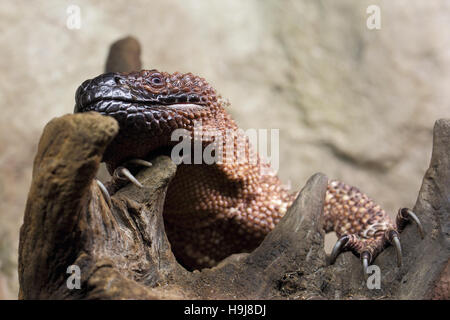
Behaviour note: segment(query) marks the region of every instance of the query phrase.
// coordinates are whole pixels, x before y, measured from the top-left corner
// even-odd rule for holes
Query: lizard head
[[[106,73],[83,82],[76,92],[74,113],[80,112],[95,111],[115,118],[122,129],[129,131],[137,130],[141,135],[145,132],[152,135],[162,135],[164,130],[187,126],[189,118],[201,120],[203,114],[214,112],[217,99],[216,91],[203,79],[190,73],[184,74],[177,73],[171,74],[154,70],[143,70],[139,72],[123,73]]]
[[[224,116],[223,102],[214,89],[202,78],[189,73],[184,74],[178,73],[171,74],[154,70],[143,70],[138,72],[124,73],[106,73],[83,82],[76,92],[74,113],[94,111],[104,115],[113,117],[118,121],[120,129],[119,134],[110,146],[105,152],[104,159],[111,171],[124,160],[135,157],[143,158],[149,153],[159,148],[169,146],[172,132],[177,129],[193,130],[195,121],[212,125]]]

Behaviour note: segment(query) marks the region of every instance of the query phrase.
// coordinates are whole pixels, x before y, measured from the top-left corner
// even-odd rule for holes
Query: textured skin
[[[256,162],[249,161],[255,156],[247,140],[226,111],[227,104],[204,79],[192,74],[171,74],[150,70],[126,74],[116,73],[105,74],[84,82],[77,91],[75,112],[95,111],[114,117],[121,127],[119,134],[106,151],[103,159],[111,173],[126,160],[133,158],[146,158],[155,153],[166,152],[179,141],[170,141],[171,134],[175,129],[182,128],[188,130],[192,138],[202,142],[203,149],[211,141],[225,145],[225,139],[218,141],[219,134],[228,138],[232,133],[234,150],[224,150],[222,161],[214,164],[179,164],[175,178],[169,186],[164,209],[166,229],[175,256],[186,268],[193,269],[212,266],[232,253],[252,251],[276,225],[292,203],[296,195],[288,190],[266,164],[256,156]],[[326,232],[335,231],[338,237],[349,234],[350,238],[344,250],[352,250],[357,256],[364,251],[369,253],[371,261],[387,244],[386,232],[397,229],[385,211],[357,189],[337,181],[330,181],[327,189],[324,211],[324,227]],[[203,134],[193,135],[195,121],[201,122]],[[238,157],[236,150],[244,150],[244,156]]]

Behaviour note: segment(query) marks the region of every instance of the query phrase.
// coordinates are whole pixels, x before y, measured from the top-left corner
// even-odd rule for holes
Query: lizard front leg
[[[329,182],[324,206],[324,228],[326,232],[334,231],[339,238],[334,247],[331,254],[331,263],[333,264],[337,257],[341,252],[350,250],[356,255],[360,257],[362,262],[365,276],[367,276],[367,267],[386,246],[390,244],[394,245],[396,249],[398,266],[401,266],[401,247],[398,233],[402,232],[405,226],[409,221],[413,221],[417,224],[419,232],[422,238],[424,237],[424,232],[421,224],[418,218],[411,210],[404,208],[399,210],[395,225],[385,211],[371,199],[366,195],[356,188],[335,180]]]

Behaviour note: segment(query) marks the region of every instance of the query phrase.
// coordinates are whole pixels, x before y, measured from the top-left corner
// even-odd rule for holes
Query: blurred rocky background
[[[431,155],[432,129],[436,119],[450,116],[450,1],[398,0],[394,1],[334,0],[280,0],[223,1],[219,0],[113,1],[50,0],[46,1],[4,0],[0,8],[0,112],[0,299],[16,299],[18,290],[17,273],[18,237],[31,178],[31,168],[38,140],[45,124],[54,117],[73,112],[75,88],[84,80],[102,73],[110,44],[121,37],[133,35],[142,43],[144,67],[169,71],[191,72],[204,76],[231,102],[230,111],[243,128],[280,128],[280,177],[295,190],[299,190],[311,175],[319,171],[359,187],[371,196],[393,215],[400,206],[413,206]],[[366,21],[370,14],[366,13],[368,5],[378,5],[381,10],[381,30],[368,30]],[[66,26],[72,4],[80,9],[81,29],[71,29]]]

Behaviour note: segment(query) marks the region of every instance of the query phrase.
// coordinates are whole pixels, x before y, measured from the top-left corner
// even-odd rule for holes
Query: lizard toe
[[[121,167],[116,168],[113,174],[113,178],[119,180],[125,181],[127,180],[135,185],[140,188],[144,187],[143,186],[134,176],[127,168],[121,166]]]
[[[422,239],[424,239],[425,235],[424,229],[422,224],[416,214],[411,210],[407,208],[400,208],[398,212],[396,220],[397,228],[399,232],[402,232],[405,226],[410,222],[414,222],[416,225],[419,233]]]

